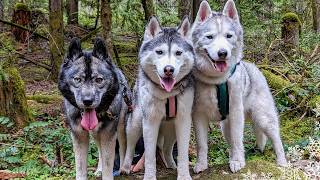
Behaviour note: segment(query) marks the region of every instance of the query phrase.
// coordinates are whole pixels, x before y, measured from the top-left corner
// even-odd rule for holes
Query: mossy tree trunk
[[[78,0],[67,0],[67,4],[66,9],[68,20],[68,24],[72,24],[77,25],[78,23],[78,6],[79,8],[78,4],[79,4]]]
[[[192,19],[192,23],[196,18],[197,14],[201,1],[202,0],[193,0],[192,9],[192,18],[189,19]]]
[[[312,2],[312,6],[313,22],[313,28],[315,32],[320,33],[320,0],[311,0]]]
[[[105,39],[107,46],[108,53],[112,58],[113,54],[112,37],[112,31],[111,33],[112,27],[112,12],[110,4],[111,3],[110,0],[101,0],[101,18],[102,34],[104,39]]]
[[[4,5],[3,0],[0,0],[0,19],[3,19],[4,15]],[[4,24],[0,22],[0,34],[4,29]]]
[[[20,75],[16,68],[5,68],[2,73],[5,75],[1,76],[0,77],[0,116],[9,117],[11,121],[15,123],[16,127],[21,128],[23,127],[29,122],[30,118],[29,112],[27,108],[27,103],[26,99],[24,83],[20,76]],[[5,130],[5,127],[1,127],[4,128]]]
[[[31,12],[28,7],[28,6],[22,3],[17,3],[15,6],[12,16],[12,22],[16,24],[18,24],[22,26],[27,27],[30,25],[31,21]],[[30,33],[27,31],[20,28],[14,27],[12,27],[12,32],[15,37],[17,41],[24,43],[28,40]]]
[[[299,38],[301,27],[301,22],[298,16],[294,13],[286,13],[282,18],[282,25],[281,36],[284,42],[285,46],[285,47],[292,48],[297,47],[299,43]]]
[[[153,0],[141,0],[142,5],[144,10],[145,18],[146,23],[152,15],[155,15],[155,11],[154,4]]]
[[[60,66],[63,60],[64,44],[64,37],[63,28],[64,30],[63,23],[63,1],[61,0],[49,0],[49,19],[50,35],[50,40],[49,45],[50,43],[51,61],[52,68],[51,75],[51,79],[57,82]]]
[[[184,16],[188,15],[190,19],[192,5],[192,1],[190,0],[179,0],[178,15],[181,20]]]

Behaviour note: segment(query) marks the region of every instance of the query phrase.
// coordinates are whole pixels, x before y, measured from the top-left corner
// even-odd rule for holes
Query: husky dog
[[[190,24],[188,18],[184,19],[178,28],[162,28],[159,23],[156,17],[151,17],[145,29],[144,39],[139,54],[140,67],[138,77],[136,84],[136,97],[135,108],[131,117],[128,121],[126,130],[127,136],[127,148],[124,162],[121,171],[126,173],[130,173],[130,168],[134,152],[134,148],[137,141],[141,135],[143,128],[143,134],[145,149],[145,170],[144,179],[156,179],[156,145],[162,150],[162,156],[168,168],[175,168],[176,164],[172,156],[173,147],[176,141],[178,146],[178,179],[191,179],[189,168],[188,151],[190,135],[192,106],[194,97],[193,79],[191,74],[194,64],[194,53],[191,41],[187,40],[187,35],[190,28]]]
[[[208,150],[207,139],[208,123],[210,119],[221,120],[221,128],[226,141],[231,145],[229,163],[230,168],[232,172],[236,172],[245,166],[245,159],[243,141],[244,125],[246,117],[253,121],[258,147],[263,151],[268,137],[271,139],[277,158],[278,165],[287,165],[279,131],[279,122],[277,113],[273,98],[266,81],[263,75],[254,64],[241,61],[242,57],[243,39],[243,31],[240,23],[238,14],[233,0],[228,0],[222,13],[212,12],[208,3],[204,1],[201,3],[191,34],[196,56],[194,76],[195,76],[195,96],[193,114],[192,113],[195,128],[197,144],[197,162],[193,170],[198,173],[208,168],[207,155]],[[225,115],[220,113],[222,109],[218,105],[219,98],[217,85],[223,84],[226,83],[228,93],[223,100],[229,98],[229,104],[224,107],[229,108],[229,113]]]
[[[127,107],[122,96],[123,90],[127,84],[126,80],[121,71],[112,64],[110,59],[107,54],[105,43],[102,39],[97,38],[94,45],[93,51],[82,51],[79,39],[73,39],[70,45],[65,59],[60,71],[58,87],[64,97],[64,106],[68,124],[71,130],[71,134],[73,142],[73,148],[75,153],[76,173],[76,179],[87,179],[87,157],[89,141],[89,132],[91,132],[98,147],[99,153],[99,160],[97,173],[102,173],[102,179],[113,179],[112,171],[113,171],[117,127],[119,122],[123,122],[126,114]]]

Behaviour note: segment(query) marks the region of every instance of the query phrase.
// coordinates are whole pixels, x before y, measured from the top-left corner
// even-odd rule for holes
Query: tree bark
[[[201,0],[193,0],[192,9],[192,19],[190,18],[192,22],[194,21],[197,15],[198,10],[201,2]]]
[[[98,23],[100,15],[100,0],[96,0],[97,10],[97,15],[96,16],[94,29],[97,29],[98,25]]]
[[[30,25],[31,21],[31,13],[27,5],[22,3],[17,3],[15,6],[14,11],[12,17],[12,23],[27,27]],[[20,28],[15,27],[13,26],[11,30],[17,41],[24,43],[27,41],[30,35],[29,31],[23,30]]]
[[[192,0],[179,0],[178,15],[181,20],[184,16],[188,15],[190,19],[191,12],[192,2]]]
[[[101,0],[101,18],[102,34],[104,39],[105,39],[107,46],[108,55],[111,57],[113,56],[112,36],[112,12],[110,4],[110,0]]]
[[[313,22],[313,28],[315,32],[320,33],[320,0],[312,0],[312,6]]]
[[[68,24],[72,24],[77,25],[78,23],[78,6],[79,8],[78,3],[79,5],[78,0],[67,0],[67,4],[66,8],[67,10]]]
[[[289,48],[288,49],[294,48],[298,46],[299,42],[299,38],[301,27],[301,22],[298,16],[294,13],[286,13],[282,18],[282,23],[281,36],[284,42],[284,46]]]
[[[4,15],[4,4],[3,0],[0,0],[0,19],[3,19]],[[4,24],[0,22],[0,32],[4,31]]]
[[[50,43],[51,61],[52,68],[51,75],[51,79],[57,82],[60,66],[63,60],[64,44],[64,36],[63,27],[64,29],[63,22],[63,1],[61,0],[49,0],[49,19],[50,35],[50,40],[49,45]]]
[[[27,102],[25,92],[25,88],[23,80],[22,80],[18,71],[16,68],[7,68],[0,70],[0,116],[8,117],[11,121],[15,123],[15,127],[21,128],[25,126],[30,120],[29,112],[28,111],[27,106]],[[0,126],[1,131],[5,130],[6,128]],[[4,74],[7,78],[2,78]]]
[[[141,0],[142,5],[144,10],[145,16],[145,21],[147,22],[152,15],[155,15],[155,10],[153,0]]]

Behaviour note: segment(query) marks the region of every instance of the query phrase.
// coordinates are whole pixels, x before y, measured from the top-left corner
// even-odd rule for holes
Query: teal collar
[[[221,121],[225,120],[227,115],[229,114],[229,101],[228,84],[226,80],[225,82],[220,84],[216,85],[217,89],[217,92],[218,106],[221,117]],[[231,74],[230,74],[229,78],[233,75],[236,69],[237,65],[238,65],[241,63],[239,62],[233,66],[231,70]]]

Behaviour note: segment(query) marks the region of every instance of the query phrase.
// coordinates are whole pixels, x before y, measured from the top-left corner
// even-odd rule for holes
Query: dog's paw
[[[288,164],[285,158],[281,158],[277,159],[277,164],[282,167],[284,167],[288,166]]]
[[[208,168],[208,164],[206,163],[196,163],[195,167],[193,169],[194,173],[198,174],[198,173],[202,172]]]
[[[245,161],[231,160],[229,163],[230,170],[234,173],[238,171],[244,167],[245,167]]]
[[[102,177],[102,170],[101,169],[97,169],[94,174],[96,177]]]
[[[129,166],[125,165],[121,167],[120,170],[120,174],[126,174],[127,175],[131,173],[131,166]]]
[[[179,176],[178,175],[177,180],[192,180],[191,176],[189,175],[187,176]]]
[[[156,176],[147,176],[145,175],[143,179],[144,180],[156,180]]]

